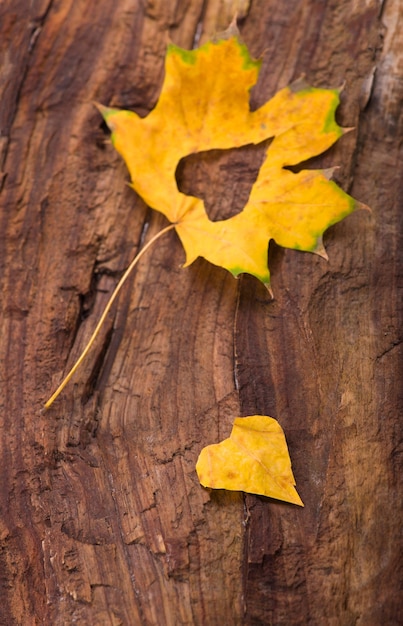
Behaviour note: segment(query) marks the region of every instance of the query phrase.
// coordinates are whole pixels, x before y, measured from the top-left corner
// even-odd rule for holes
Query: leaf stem
[[[54,393],[51,396],[44,405],[45,409],[49,408],[60,394],[68,383],[90,350],[109,312],[120,291],[130,274],[141,258],[154,243],[167,232],[175,227],[175,224],[170,224],[151,238],[138,253],[134,258],[122,276],[115,288],[91,336],[83,351],[73,366]]]

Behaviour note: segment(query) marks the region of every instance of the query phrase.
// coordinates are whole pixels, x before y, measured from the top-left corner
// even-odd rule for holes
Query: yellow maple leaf
[[[295,174],[284,166],[294,166],[326,150],[345,132],[335,121],[335,111],[339,102],[339,90],[317,89],[307,86],[300,81],[282,90],[256,111],[250,111],[250,89],[257,81],[260,62],[252,59],[245,45],[235,36],[205,44],[197,50],[187,51],[172,45],[168,46],[165,65],[165,76],[159,100],[155,108],[144,118],[130,111],[99,107],[112,133],[112,142],[127,164],[133,187],[149,206],[161,212],[173,223],[185,249],[187,266],[200,256],[231,271],[235,276],[243,272],[250,273],[269,286],[270,275],[267,263],[268,242],[273,239],[282,246],[326,255],[322,242],[323,231],[350,213],[360,205],[329,179],[333,170],[303,170]],[[240,213],[228,219],[213,222],[208,218],[202,199],[180,193],[174,176],[179,161],[190,154],[213,149],[227,149],[260,142],[268,138],[273,138],[247,203]]]
[[[303,506],[302,502],[295,488],[295,482],[291,467],[291,463],[283,430],[276,420],[267,416],[255,415],[243,418],[236,418],[229,438],[217,444],[213,444],[203,448],[199,456],[196,467],[200,483],[206,487],[240,491],[267,496]]]
[[[303,170],[297,173],[286,169],[319,154],[331,146],[345,131],[335,122],[335,111],[339,102],[339,91],[311,88],[300,81],[278,92],[271,100],[255,111],[250,110],[250,90],[257,80],[261,62],[251,58],[246,46],[230,31],[223,38],[206,44],[197,50],[187,51],[171,44],[167,50],[164,82],[158,103],[148,116],[141,118],[133,112],[98,106],[112,132],[112,142],[127,164],[133,187],[149,205],[163,213],[171,223],[156,235],[140,250],[118,283],[94,331],[79,358],[44,407],[49,408],[71,378],[89,351],[111,307],[127,278],[144,253],[168,230],[175,228],[185,249],[187,266],[200,256],[229,270],[235,276],[245,272],[254,275],[269,287],[270,273],[267,265],[268,247],[270,239],[285,247],[314,252],[326,257],[322,242],[322,232],[357,208],[363,207],[330,180],[333,170]],[[178,191],[175,174],[179,161],[190,154],[208,150],[234,148],[253,143],[257,144],[268,138],[273,138],[246,205],[239,214],[224,220],[210,221],[202,200]]]

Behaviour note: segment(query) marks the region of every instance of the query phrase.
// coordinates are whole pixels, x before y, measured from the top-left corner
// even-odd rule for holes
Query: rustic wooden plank
[[[401,489],[396,375],[399,353],[401,246],[399,235],[399,135],[401,131],[401,39],[398,0],[358,2],[202,2],[43,0],[32,5],[5,0],[0,8],[1,164],[2,173],[0,247],[1,286],[0,377],[2,389],[0,515],[2,624],[285,624],[395,624],[399,617]],[[337,86],[346,81],[339,122],[357,128],[317,162],[343,164],[337,175],[343,186],[372,207],[372,214],[360,212],[328,231],[326,239],[330,260],[270,247],[275,300],[251,277],[235,282],[229,274],[200,260],[185,270],[180,267],[184,257],[174,233],[168,234],[138,268],[122,294],[92,353],[66,392],[48,412],[41,413],[42,404],[81,351],[121,273],[141,244],[165,224],[126,185],[127,171],[109,144],[93,100],[147,113],[156,103],[163,75],[163,56],[168,38],[189,49],[225,25],[237,6],[242,35],[256,57],[264,51],[261,80],[252,95],[255,107],[303,72],[316,85]],[[199,485],[193,467],[201,447],[228,435],[233,417],[258,412],[276,416],[285,427],[304,511],[261,498],[203,490]],[[233,209],[238,195],[246,194],[259,164],[259,148],[204,156],[184,162],[179,181],[188,191],[197,190],[219,215]]]
[[[14,61],[26,74],[14,88],[6,156],[3,201],[4,238],[8,248],[2,277],[6,316],[3,321],[5,379],[10,383],[6,400],[2,459],[10,469],[4,478],[3,501],[13,501],[4,514],[4,582],[13,580],[13,592],[5,593],[4,623],[167,623],[197,623],[227,615],[238,621],[241,610],[241,497],[237,494],[216,494],[211,498],[197,483],[193,465],[205,436],[216,438],[238,406],[232,374],[232,318],[236,289],[230,277],[199,266],[185,273],[178,269],[183,257],[175,237],[165,240],[137,275],[76,382],[53,411],[40,415],[40,406],[52,387],[80,352],[117,279],[143,239],[162,225],[125,185],[126,171],[107,143],[93,99],[148,111],[156,101],[163,72],[163,56],[170,31],[178,44],[192,46],[203,4],[180,5],[123,3],[54,2],[42,16],[24,15],[21,5],[15,8],[21,58]],[[33,19],[39,23],[34,48],[29,49]],[[221,300],[228,287],[233,298]],[[110,393],[102,396],[107,379]]]
[[[394,624],[401,619],[401,598],[397,591],[402,584],[399,484],[397,470],[401,440],[398,411],[401,350],[399,324],[402,308],[398,282],[401,275],[402,248],[399,230],[401,203],[401,159],[397,137],[401,136],[402,68],[402,40],[397,28],[402,10],[401,3],[380,3],[294,3],[299,11],[286,17],[279,4],[266,9],[273,20],[259,29],[270,45],[271,60],[266,70],[278,84],[289,82],[303,70],[314,84],[346,82],[339,118],[342,125],[357,127],[323,161],[343,164],[338,176],[355,196],[370,204],[373,214],[358,213],[328,231],[325,241],[330,262],[273,247],[275,302],[268,304],[259,286],[245,278],[237,318],[238,379],[243,413],[268,412],[278,418],[286,430],[299,489],[306,506],[303,512],[285,505],[272,506],[261,499],[246,497],[250,516],[245,555],[245,589],[247,624]],[[246,23],[253,31],[256,45],[260,45],[258,20]],[[282,15],[281,25],[272,17],[275,10]]]

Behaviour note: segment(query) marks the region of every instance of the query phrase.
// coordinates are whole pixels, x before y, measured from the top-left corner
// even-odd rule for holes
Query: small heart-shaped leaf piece
[[[269,416],[254,415],[248,417],[235,419],[230,437],[219,443],[207,446],[201,451],[196,466],[196,470],[201,484],[206,487],[247,492],[274,498],[302,506],[304,506],[295,488],[295,482],[291,467],[291,463],[284,433],[278,422]]]

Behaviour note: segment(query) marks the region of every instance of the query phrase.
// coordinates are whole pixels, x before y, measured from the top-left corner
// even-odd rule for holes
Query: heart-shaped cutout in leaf
[[[284,433],[279,423],[273,418],[267,416],[255,415],[247,417],[235,419],[230,437],[219,443],[207,446],[201,451],[196,465],[196,469],[200,482],[203,486],[215,489],[223,489],[246,492],[265,496],[304,506],[295,488],[295,480],[292,472],[290,459]]]

